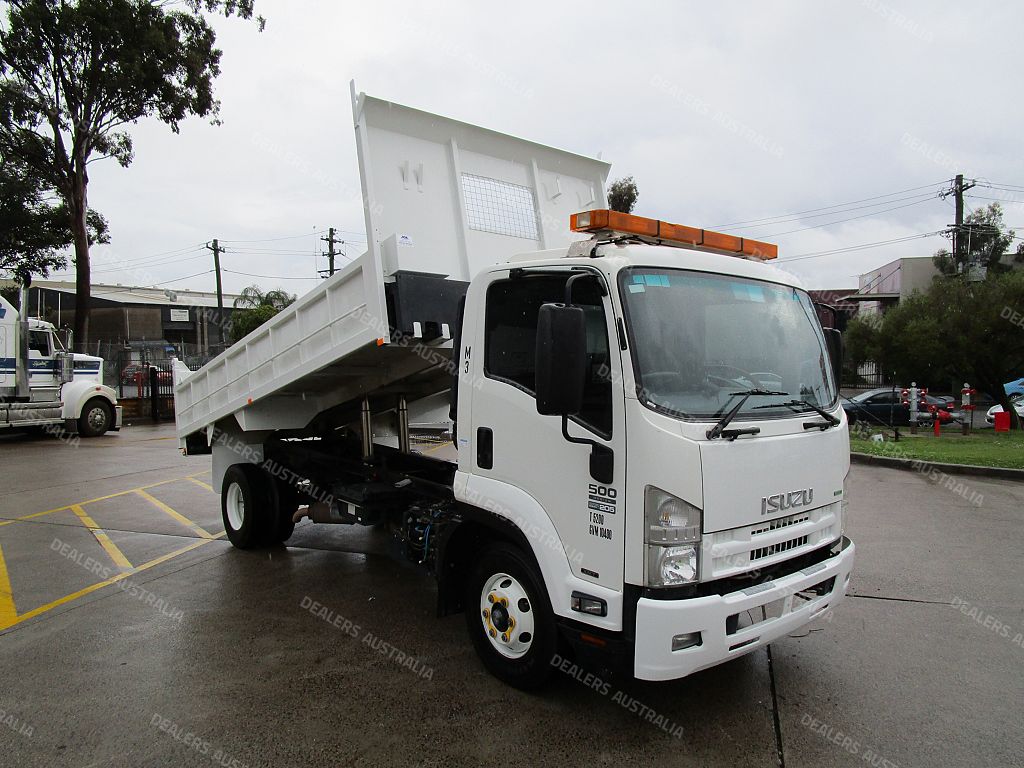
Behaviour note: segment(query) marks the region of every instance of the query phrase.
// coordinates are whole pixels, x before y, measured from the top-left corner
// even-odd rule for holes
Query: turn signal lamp
[[[764,260],[776,259],[778,255],[778,245],[708,230],[690,227],[606,209],[599,209],[572,214],[570,218],[571,231],[590,233],[608,232],[634,235],[670,244],[679,243],[698,249]]]

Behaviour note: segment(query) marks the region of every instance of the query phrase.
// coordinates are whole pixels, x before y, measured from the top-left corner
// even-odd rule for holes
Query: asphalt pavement
[[[964,477],[981,504],[918,473],[868,466],[853,467],[850,534],[859,548],[850,597],[809,629],[723,666],[671,683],[652,684],[561,674],[542,693],[526,694],[502,685],[485,672],[470,647],[462,617],[435,618],[433,581],[417,567],[394,559],[386,532],[301,522],[287,547],[242,553],[224,541],[218,498],[210,488],[209,457],[181,458],[171,425],[130,427],[120,434],[69,443],[50,437],[0,437],[3,476],[0,521],[0,766],[472,766],[505,764],[527,766],[1007,766],[1024,764],[1020,704],[1024,697],[1024,586],[1021,563],[1024,484]]]

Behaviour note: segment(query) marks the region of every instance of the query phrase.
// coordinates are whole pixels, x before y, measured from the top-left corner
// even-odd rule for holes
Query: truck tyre
[[[551,662],[557,653],[558,635],[554,617],[541,576],[529,558],[513,545],[501,543],[490,546],[477,560],[468,579],[464,605],[468,630],[476,651],[490,673],[511,686],[526,690],[538,688],[546,682],[553,669]]]
[[[241,549],[249,549],[260,545],[269,526],[272,501],[267,483],[267,479],[259,468],[248,464],[237,464],[228,468],[223,481],[221,497],[222,517],[227,537],[234,546]]]
[[[113,422],[113,411],[110,405],[105,399],[93,398],[86,403],[78,420],[78,430],[81,435],[87,437],[97,437],[107,432]]]
[[[268,544],[282,544],[288,540],[293,533],[295,525],[293,515],[299,507],[299,495],[290,485],[278,479],[269,479],[273,494],[272,519],[266,531]]]

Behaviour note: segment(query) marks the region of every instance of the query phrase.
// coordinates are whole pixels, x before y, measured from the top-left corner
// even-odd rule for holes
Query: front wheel
[[[78,432],[85,437],[97,437],[108,431],[113,421],[113,412],[109,403],[105,400],[94,398],[86,403],[78,420]]]
[[[502,681],[514,687],[527,690],[540,687],[549,677],[552,671],[551,661],[556,655],[558,638],[554,615],[543,587],[543,580],[533,563],[516,547],[506,544],[496,544],[484,552],[477,561],[468,582],[464,605],[468,630],[475,649],[489,672]]]
[[[269,525],[269,515],[271,500],[264,476],[259,468],[246,464],[237,464],[228,468],[223,481],[221,497],[222,518],[228,540],[237,548],[248,549],[261,545]]]

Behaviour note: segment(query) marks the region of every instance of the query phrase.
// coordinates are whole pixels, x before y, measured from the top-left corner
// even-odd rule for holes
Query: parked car
[[[139,373],[142,375],[144,384],[148,384],[149,380],[148,365],[134,364],[129,364],[122,370],[121,377],[121,383],[125,385],[137,385]],[[162,369],[158,370],[158,383],[163,384],[170,384],[173,377],[171,371]]]
[[[1008,395],[1020,394],[1024,394],[1024,377],[1005,383],[1004,385],[1004,389]]]
[[[1019,418],[1024,419],[1024,393],[1018,393],[1010,397],[1010,402]],[[1003,408],[1001,405],[997,404],[988,409],[985,419],[988,424],[994,424],[996,413],[1003,413]]]
[[[843,407],[851,424],[862,421],[866,423],[883,424],[890,426],[908,426],[910,422],[910,408],[902,403],[902,387],[894,388],[881,388],[867,391],[854,396],[843,402]],[[947,424],[958,420],[954,399],[947,397],[927,395],[925,398],[927,406],[933,406],[941,424]],[[927,422],[932,418],[930,410],[922,409],[919,413],[919,422]]]

